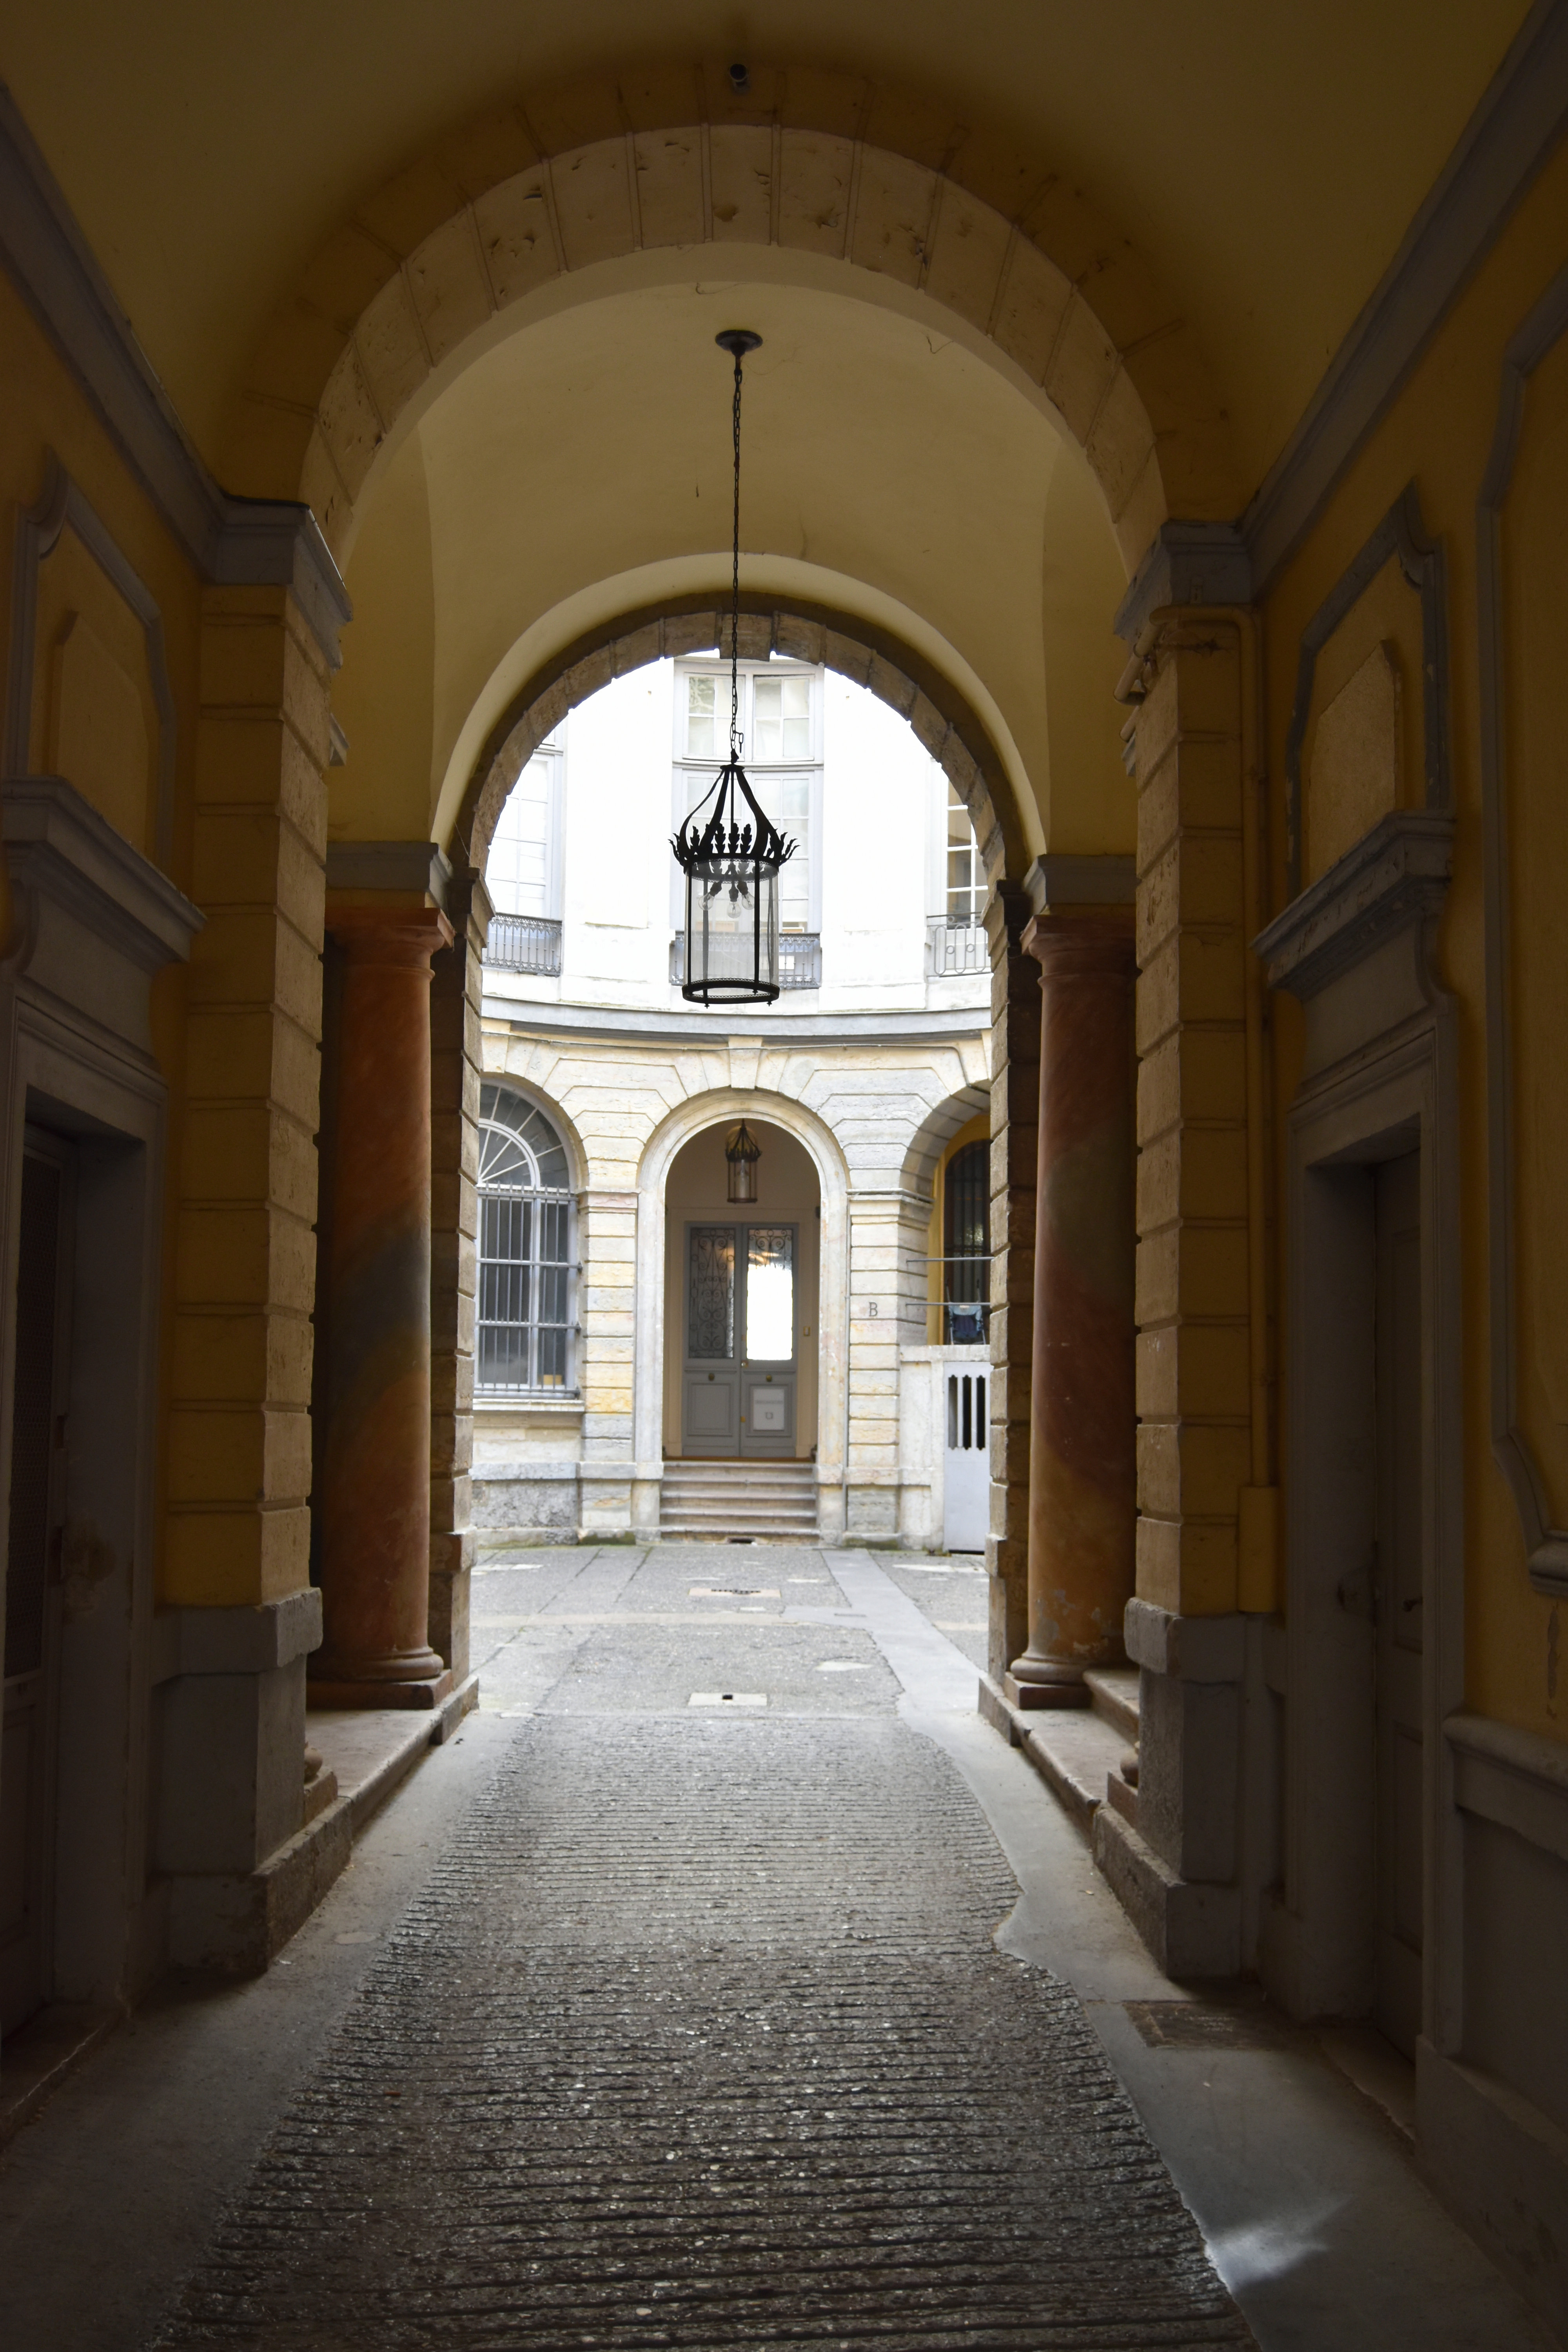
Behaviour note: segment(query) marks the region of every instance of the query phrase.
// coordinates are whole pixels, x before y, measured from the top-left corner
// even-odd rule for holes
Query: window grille
[[[820,934],[807,932],[781,932],[779,943],[779,982],[782,989],[816,989],[821,986],[822,968]],[[670,984],[679,986],[685,970],[685,932],[678,929],[671,940],[669,970]]]
[[[562,923],[542,917],[499,913],[490,919],[483,961],[493,968],[547,976],[560,975]]]
[[[574,1393],[575,1381],[574,1260],[575,1204],[564,1147],[544,1113],[502,1087],[486,1083],[480,1097],[479,1188],[479,1300],[476,1381],[479,1389],[491,1394]]]

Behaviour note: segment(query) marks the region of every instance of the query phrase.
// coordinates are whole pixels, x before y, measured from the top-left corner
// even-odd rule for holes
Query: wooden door
[[[683,1309],[685,1345],[683,1381],[682,1454],[690,1457],[733,1457],[739,1454],[741,1374],[741,1339],[737,1269],[739,1229],[732,1225],[693,1224],[687,1227]]]
[[[1376,1401],[1378,1471],[1376,1608],[1376,2021],[1388,2038],[1412,2058],[1420,2027],[1424,1891],[1423,1716],[1422,1709],[1425,1578],[1419,1154],[1410,1153],[1376,1170]]]
[[[59,1629],[57,1558],[62,1506],[64,1358],[62,1302],[67,1161],[42,1139],[24,1155],[5,1583],[4,1706],[0,1751],[0,2034],[11,2032],[48,1998]]]

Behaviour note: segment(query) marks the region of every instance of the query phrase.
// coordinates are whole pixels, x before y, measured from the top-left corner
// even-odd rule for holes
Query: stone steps
[[[723,1541],[736,1537],[810,1544],[818,1532],[816,1465],[784,1461],[733,1462],[694,1461],[667,1464],[661,1487],[660,1537],[665,1540]]]
[[[1139,1732],[1139,1677],[1136,1668],[1093,1669],[1084,1676],[1091,1696],[1089,1707],[1023,1709],[1012,1706],[988,1676],[981,1681],[980,1711],[1025,1755],[1086,1834],[1100,1804],[1107,1802],[1135,1828],[1137,1816],[1136,1749]]]

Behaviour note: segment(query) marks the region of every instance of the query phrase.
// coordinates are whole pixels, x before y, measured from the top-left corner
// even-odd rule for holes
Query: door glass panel
[[[732,1358],[734,1346],[735,1239],[733,1229],[696,1226],[691,1229],[689,1268],[689,1354],[692,1359],[728,1361]]]
[[[790,1361],[794,1355],[794,1234],[790,1228],[751,1228],[748,1237],[746,1285],[746,1352],[750,1361]]]

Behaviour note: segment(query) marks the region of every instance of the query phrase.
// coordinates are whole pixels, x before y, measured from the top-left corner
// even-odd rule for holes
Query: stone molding
[[[142,625],[149,681],[158,721],[153,836],[155,860],[166,869],[172,862],[176,730],[176,713],[168,677],[161,607],[78,485],[51,450],[41,499],[18,515],[14,551],[11,624],[3,771],[7,777],[25,776],[29,765],[36,667],[37,611],[40,567],[68,527]]]
[[[1449,1716],[1441,1727],[1455,1758],[1455,1801],[1460,1809],[1510,1831],[1561,1861],[1568,1864],[1568,1745],[1477,1715],[1462,1713]]]
[[[340,665],[339,633],[352,614],[339,570],[308,504],[299,500],[235,498],[221,489],[192,446],[7,88],[0,84],[0,261],[81,386],[122,455],[202,577],[216,585],[285,585],[291,589],[331,667]]]
[[[46,906],[64,910],[136,969],[149,976],[170,962],[188,959],[192,940],[205,926],[205,914],[130,844],[63,778],[22,776],[0,783],[0,827],[12,888],[18,900],[5,961],[10,968],[28,971],[39,943],[39,926]]]
[[[722,1048],[730,1045],[732,1024],[722,1016],[691,1012],[679,1013],[629,1008],[623,1012],[491,995],[485,1002],[485,1020],[492,1029],[501,1023],[519,1034],[589,1042],[637,1041],[688,1051],[693,1043]],[[986,1036],[989,1024],[979,1010],[860,1013],[791,1016],[772,1012],[768,1026],[768,1043],[840,1043],[859,1038],[908,1045],[952,1045]]]
[[[1240,1683],[1246,1669],[1247,1619],[1239,1613],[1213,1616],[1180,1616],[1136,1597],[1128,1602],[1124,1617],[1124,1641],[1130,1661],[1139,1667],[1176,1681],[1200,1683]]]
[[[1251,558],[1237,527],[1231,523],[1172,520],[1163,523],[1123,597],[1112,624],[1115,634],[1134,647],[1154,613],[1172,606],[1231,607],[1250,605],[1255,595]]]
[[[1503,708],[1507,626],[1503,597],[1502,520],[1513,476],[1528,380],[1568,331],[1567,267],[1559,273],[1511,338],[1505,352],[1492,446],[1477,508],[1477,613],[1485,920],[1490,1408],[1493,1454],[1510,1488],[1524,1539],[1531,1585],[1555,1598],[1568,1597],[1568,1529],[1552,1527],[1544,1486],[1517,1411],[1511,1010],[1508,966],[1510,927]]]
[[[251,1606],[181,1607],[158,1611],[153,1617],[153,1681],[165,1681],[176,1675],[258,1675],[287,1665],[319,1647],[321,1637],[321,1601],[319,1588],[307,1587],[280,1600]]]
[[[1301,635],[1296,689],[1287,739],[1285,765],[1287,887],[1292,897],[1301,889],[1302,754],[1310,721],[1318,656],[1388,561],[1397,559],[1405,581],[1419,593],[1422,610],[1423,661],[1423,736],[1426,807],[1438,813],[1450,808],[1449,694],[1446,563],[1441,541],[1429,540],[1424,528],[1418,488],[1413,480],[1392,506],[1312,616]]]
[[[382,891],[429,897],[445,915],[448,913],[454,869],[436,843],[392,841],[329,841],[326,856],[326,880],[328,891]]]
[[[1259,593],[1296,551],[1354,456],[1405,382],[1452,305],[1492,247],[1568,127],[1568,0],[1536,0],[1412,223],[1397,252],[1331,362],[1304,414],[1240,522]]]
[[[1023,886],[1036,917],[1067,908],[1133,905],[1136,885],[1136,857],[1131,853],[1124,856],[1047,854],[1035,860],[1026,871]]]
[[[1258,934],[1253,945],[1265,965],[1268,982],[1307,1003],[1379,949],[1394,933],[1411,926],[1428,928],[1442,908],[1452,865],[1453,819],[1449,814],[1426,811],[1394,811]]]

